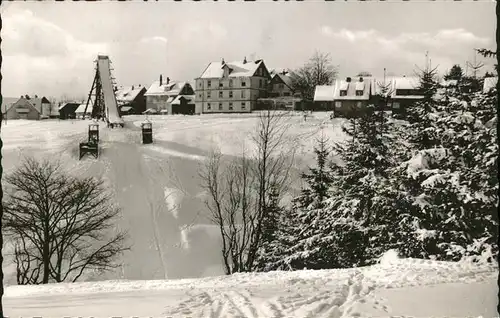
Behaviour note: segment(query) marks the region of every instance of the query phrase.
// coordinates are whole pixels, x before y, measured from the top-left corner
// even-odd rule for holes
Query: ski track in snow
[[[215,291],[209,289],[196,292],[187,292],[188,298],[181,302],[175,307],[167,310],[164,314],[170,317],[181,317],[187,315],[191,317],[246,317],[250,318],[269,317],[295,317],[312,318],[329,317],[333,318],[360,317],[361,313],[356,310],[356,306],[360,304],[387,312],[387,306],[380,305],[381,301],[372,296],[372,292],[375,288],[375,283],[365,276],[362,270],[349,272],[343,283],[334,278],[328,283],[322,277],[312,281],[308,279],[290,280],[291,285],[283,286],[276,294],[282,294],[278,297],[267,298],[256,291],[252,291],[255,287],[244,290],[224,289]],[[282,295],[285,289],[286,294]]]

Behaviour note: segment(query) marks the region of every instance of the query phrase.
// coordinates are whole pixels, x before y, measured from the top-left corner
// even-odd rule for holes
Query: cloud
[[[50,96],[71,95],[78,95],[77,87],[91,85],[93,70],[92,62],[98,54],[106,54],[110,47],[104,43],[90,43],[77,39],[64,29],[50,22],[39,18],[28,10],[19,10],[14,7],[9,7],[12,9],[2,11],[2,17],[4,22],[2,32],[2,52],[4,60],[2,70],[4,89],[9,94],[16,96],[23,94],[34,94]]]
[[[102,43],[87,43],[74,38],[70,33],[56,25],[48,21],[38,18],[29,10],[23,10],[21,11],[7,12],[3,14],[4,26],[2,30],[3,50],[3,55],[24,55],[36,57],[59,58],[66,58],[70,56],[76,58],[87,57],[90,55],[94,55],[96,51],[106,51],[107,47]]]
[[[319,31],[322,36],[346,43],[341,47],[350,53],[344,58],[353,62],[357,67],[366,68],[380,67],[381,64],[396,68],[402,65],[407,65],[406,69],[414,68],[415,64],[420,65],[425,62],[425,52],[429,50],[433,65],[438,65],[444,70],[456,63],[460,63],[466,60],[474,48],[481,47],[488,47],[491,43],[490,39],[478,36],[462,28],[438,30],[434,33],[423,32],[413,33],[403,33],[391,36],[372,29],[364,30],[351,30],[343,28],[336,31],[329,26],[322,26]]]
[[[154,37],[149,37],[143,38],[139,41],[145,43],[157,42],[164,43],[168,43],[168,39],[164,37],[160,36],[152,36]]]

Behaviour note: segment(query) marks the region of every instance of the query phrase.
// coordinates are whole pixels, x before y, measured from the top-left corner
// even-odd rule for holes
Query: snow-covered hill
[[[315,317],[486,317],[499,316],[496,312],[498,288],[496,284],[498,269],[491,266],[417,260],[413,259],[398,259],[389,251],[378,265],[358,269],[255,273],[197,279],[140,281],[108,281],[93,283],[62,284],[41,286],[11,286],[6,289],[5,300],[6,313],[11,317],[39,316],[44,317],[190,317]]]

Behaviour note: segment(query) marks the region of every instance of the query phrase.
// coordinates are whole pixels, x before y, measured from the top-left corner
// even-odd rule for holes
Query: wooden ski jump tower
[[[83,117],[85,118],[92,95],[94,98],[94,103],[91,114],[91,118],[100,120],[106,120],[108,124],[113,128],[115,125],[123,127],[123,122],[118,107],[115,95],[115,84],[114,79],[111,75],[110,61],[108,56],[98,55],[97,60],[94,61],[95,65],[95,74],[92,87],[89,93]]]

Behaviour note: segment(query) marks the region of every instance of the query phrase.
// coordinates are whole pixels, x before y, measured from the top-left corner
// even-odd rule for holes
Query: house
[[[6,116],[6,114],[7,110],[15,103],[20,99],[18,98],[6,97],[2,97],[1,107],[1,111],[4,119],[8,118]]]
[[[315,108],[318,108],[326,110],[334,110],[334,104],[335,86],[333,85],[322,85],[320,86],[316,86],[315,89],[314,97],[313,99],[315,104]]]
[[[314,101],[315,103],[319,103],[324,110],[333,110],[335,117],[352,117],[357,115],[355,114],[364,108],[371,102],[373,82],[374,82],[372,78],[362,78],[364,77],[354,78],[348,77],[344,80],[336,80],[333,85],[317,86],[315,90]]]
[[[273,102],[275,108],[279,108],[291,110],[297,109],[301,109],[301,103],[302,101],[300,93],[295,93],[292,88],[292,81],[288,71],[284,70],[280,72],[271,71],[270,73],[271,79],[269,85],[269,90],[268,94],[269,98],[259,100],[268,100]]]
[[[85,117],[90,118],[92,114],[93,107],[93,103],[91,100],[88,104],[88,108],[87,106],[87,102],[84,102],[79,105],[75,111],[75,117],[78,119],[82,119],[85,112]],[[86,113],[85,110],[86,106],[87,108]]]
[[[80,105],[80,103],[74,102],[68,102],[61,104],[61,105],[58,110],[60,119],[75,119],[76,117],[76,111]]]
[[[143,86],[139,85],[137,86],[120,87],[115,93],[118,105],[121,114],[142,114],[146,109],[146,99],[145,94],[148,90]]]
[[[494,89],[496,88],[498,77],[488,77],[484,79],[483,88],[483,93],[488,93]]]
[[[390,105],[393,114],[398,113],[403,113],[406,108],[416,102],[422,100],[424,96],[420,88],[420,81],[419,77],[408,77],[404,76],[402,77],[392,77],[388,79],[390,81],[391,99]]]
[[[221,62],[211,62],[197,79],[196,77],[196,96],[195,100],[196,106],[196,113],[246,112],[250,112],[257,107],[258,99],[267,97],[268,93],[268,84],[271,79],[270,74],[263,60],[249,61],[245,58],[243,61],[225,62],[223,58]]]
[[[27,95],[21,97],[15,102],[10,105],[10,107],[6,108],[4,116],[7,120],[19,119],[38,120],[41,118],[41,109],[42,103],[37,103]]]
[[[156,112],[172,114],[180,113],[185,114],[191,114],[195,112],[194,95],[195,94],[191,83],[185,82],[171,81],[168,77],[164,82],[161,74],[160,79],[152,84],[147,90],[144,95],[146,98],[146,109],[154,109]],[[180,100],[180,96],[185,97]]]

